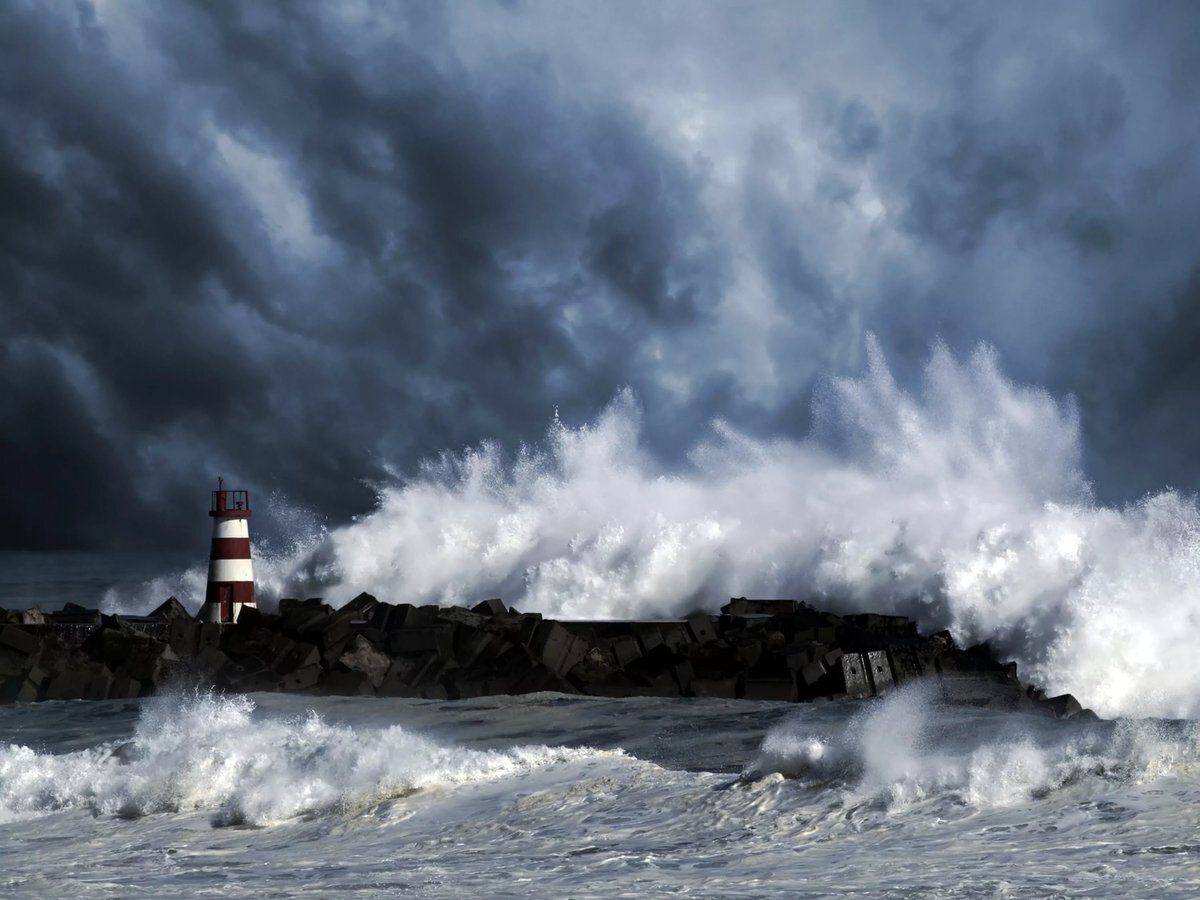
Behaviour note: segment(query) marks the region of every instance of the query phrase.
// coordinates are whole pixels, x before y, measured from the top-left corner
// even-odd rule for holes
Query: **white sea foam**
[[[85,808],[100,814],[133,817],[168,811],[211,811],[217,824],[270,824],[306,815],[361,808],[427,788],[512,777],[560,762],[595,755],[599,751],[532,746],[482,751],[444,746],[399,726],[371,728],[331,724],[315,713],[296,719],[255,716],[251,698],[199,694],[189,698],[163,697],[146,706],[131,744],[115,756],[110,745],[62,754],[45,754],[23,745],[0,746],[0,822],[71,808]]]
[[[998,731],[996,716],[975,725],[935,713],[936,695],[927,684],[912,684],[863,709],[851,726],[826,732],[812,716],[798,715],[770,729],[756,758],[747,766],[743,777],[754,781],[776,772],[815,787],[841,789],[850,803],[880,798],[893,810],[929,799],[949,799],[976,809],[1022,806],[1074,784],[1090,780],[1112,783],[1145,783],[1173,775],[1194,778],[1200,765],[1200,737],[1194,724],[1129,720],[1082,729],[1065,729],[1057,722],[1030,717],[1003,719],[1003,731]]]
[[[1200,558],[1200,511],[1195,500],[1167,490],[1120,509],[1096,505],[1082,471],[1078,419],[1073,405],[1004,378],[992,351],[982,346],[965,362],[936,346],[916,391],[899,388],[874,342],[865,376],[831,381],[816,404],[817,424],[807,441],[754,440],[717,421],[681,471],[664,471],[642,446],[637,400],[623,391],[594,423],[573,429],[555,419],[544,440],[509,459],[492,443],[440,456],[411,478],[381,491],[377,510],[346,526],[308,534],[294,550],[255,561],[261,595],[322,594],[336,604],[364,589],[393,602],[451,604],[500,595],[519,607],[559,616],[596,618],[674,615],[740,595],[811,597],[836,608],[910,613],[927,629],[949,627],[963,643],[987,639],[1050,692],[1072,691],[1102,714],[1200,715]]]

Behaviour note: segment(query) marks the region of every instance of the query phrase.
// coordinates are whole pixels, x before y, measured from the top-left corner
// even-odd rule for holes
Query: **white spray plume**
[[[1200,522],[1196,500],[1167,490],[1121,509],[1096,506],[1082,472],[1078,417],[1074,405],[1004,378],[993,351],[981,345],[965,362],[936,345],[915,392],[899,387],[873,339],[865,376],[830,381],[816,403],[816,425],[808,440],[756,440],[716,421],[684,471],[664,472],[641,444],[639,407],[630,391],[621,392],[593,424],[573,429],[554,419],[543,442],[510,459],[491,443],[431,461],[413,478],[381,491],[377,510],[351,524],[324,532],[297,552],[256,562],[260,591],[266,596],[322,594],[336,605],[365,590],[391,602],[454,604],[500,595],[522,609],[568,618],[671,617],[699,606],[714,609],[732,595],[814,598],[834,609],[909,613],[926,629],[949,627],[963,643],[987,639],[1050,692],[1072,691],[1103,714],[1193,715],[1200,708]]]

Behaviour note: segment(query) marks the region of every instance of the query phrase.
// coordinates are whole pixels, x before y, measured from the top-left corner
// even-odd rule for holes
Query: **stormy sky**
[[[959,353],[990,341],[1009,376],[1078,400],[1087,470],[1101,502],[1121,502],[1166,485],[1200,489],[1200,9],[1194,3],[348,3],[14,2],[0,5],[0,488],[11,509],[0,521],[0,548],[186,548],[205,524],[208,482],[217,475],[338,522],[372,508],[372,485],[437,453],[494,438],[509,448],[539,438],[556,409],[566,423],[586,423],[625,385],[641,400],[649,445],[670,471],[715,416],[753,435],[804,436],[819,378],[861,371],[871,331],[899,373],[913,375],[937,338]]]

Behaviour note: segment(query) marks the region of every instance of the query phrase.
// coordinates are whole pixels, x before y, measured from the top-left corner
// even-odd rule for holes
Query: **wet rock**
[[[170,596],[164,603],[151,612],[150,616],[153,618],[168,621],[180,620],[191,621],[193,617],[176,597]]]
[[[501,598],[491,598],[481,602],[472,608],[472,612],[476,614],[490,616],[501,616],[508,615],[509,611]]]
[[[340,665],[352,671],[360,672],[369,678],[373,688],[378,688],[391,666],[393,661],[391,657],[381,652],[360,635],[355,637],[348,649],[344,651],[338,661]]]
[[[858,698],[870,696],[871,690],[868,678],[866,664],[861,653],[851,653],[842,655],[839,660],[839,667],[831,673],[841,677],[840,692],[849,697]]]
[[[686,623],[688,631],[694,643],[703,644],[717,640],[717,632],[712,617],[702,613],[695,613],[687,618]]]
[[[48,678],[42,691],[40,700],[73,700],[80,699],[101,700],[107,698],[113,679],[111,671],[101,664],[91,663],[57,672]]]
[[[546,668],[557,676],[564,675],[580,662],[590,649],[585,642],[574,635],[559,623],[550,621],[545,621],[540,623],[529,645],[530,651]]]
[[[364,592],[356,596],[341,608],[342,611],[350,613],[357,619],[369,620],[372,616],[376,607],[379,605],[379,601],[371,594]]]
[[[435,625],[401,629],[393,632],[388,637],[387,648],[390,653],[397,656],[412,656],[432,653],[439,657],[449,657],[453,655],[454,633],[452,626],[446,625]]]
[[[1073,695],[1068,693],[1041,700],[1039,706],[1053,714],[1055,718],[1066,719],[1075,717],[1083,712],[1083,707]]]
[[[387,604],[362,593],[336,612],[318,598],[281,600],[278,615],[247,608],[236,625],[195,622],[173,597],[150,617],[103,616],[92,610],[67,605],[44,624],[13,622],[18,613],[0,614],[0,701],[144,696],[183,676],[232,691],[278,690],[435,699],[549,691],[609,696],[705,696],[786,702],[858,699],[885,693],[897,684],[921,678],[938,678],[945,701],[1001,709],[1030,709],[1061,718],[1095,716],[1068,695],[1049,699],[1020,683],[1015,665],[997,660],[987,643],[959,650],[948,631],[922,638],[904,617],[861,614],[840,618],[798,601],[731,600],[720,618],[699,611],[682,621],[638,622],[588,621],[561,623],[509,609],[498,599],[486,600],[471,609]]]
[[[42,644],[39,637],[31,632],[14,625],[5,625],[0,630],[0,648],[5,648],[23,656],[30,656],[37,652]]]
[[[876,650],[864,654],[866,668],[872,694],[879,695],[886,693],[896,685],[886,651]]]

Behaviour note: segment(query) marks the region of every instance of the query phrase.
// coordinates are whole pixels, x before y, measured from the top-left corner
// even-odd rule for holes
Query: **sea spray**
[[[265,596],[321,594],[336,605],[364,589],[392,602],[451,604],[500,595],[519,608],[567,618],[670,617],[738,595],[816,597],[827,609],[906,613],[926,631],[949,627],[962,644],[989,639],[998,653],[1018,661],[1023,677],[1054,693],[1071,692],[1102,714],[1186,716],[1200,714],[1200,595],[1200,512],[1195,499],[1168,490],[1119,509],[1095,505],[1082,469],[1078,417],[1073,404],[1004,378],[994,352],[982,346],[964,361],[936,345],[915,390],[899,387],[873,341],[864,376],[831,380],[818,395],[813,433],[805,440],[757,440],[716,421],[680,471],[665,471],[641,445],[641,413],[631,392],[621,392],[595,422],[575,428],[554,420],[543,441],[509,458],[491,442],[427,462],[417,475],[381,491],[376,511],[328,533],[310,530],[296,548],[258,562],[259,590]]]
[[[401,726],[355,727],[331,723],[315,712],[289,718],[257,716],[252,698],[199,693],[185,696],[162,696],[146,702],[131,742],[58,754],[41,753],[20,744],[0,748],[0,823],[69,808],[85,808],[97,814],[132,818],[159,812],[206,811],[215,824],[272,824],[307,815],[351,811],[436,786],[444,787],[513,777],[560,762],[621,753],[524,745],[501,750],[473,750],[440,744]]]
[[[894,811],[927,801],[974,810],[1021,806],[1077,785],[1088,795],[1107,785],[1145,784],[1169,777],[1194,777],[1200,769],[1200,735],[1194,723],[1141,720],[1083,723],[1070,728],[1038,716],[976,712],[946,706],[930,683],[913,683],[862,706],[848,724],[818,719],[805,708],[772,727],[740,778],[750,783],[779,774],[812,790],[835,790],[845,808],[876,807]]]

